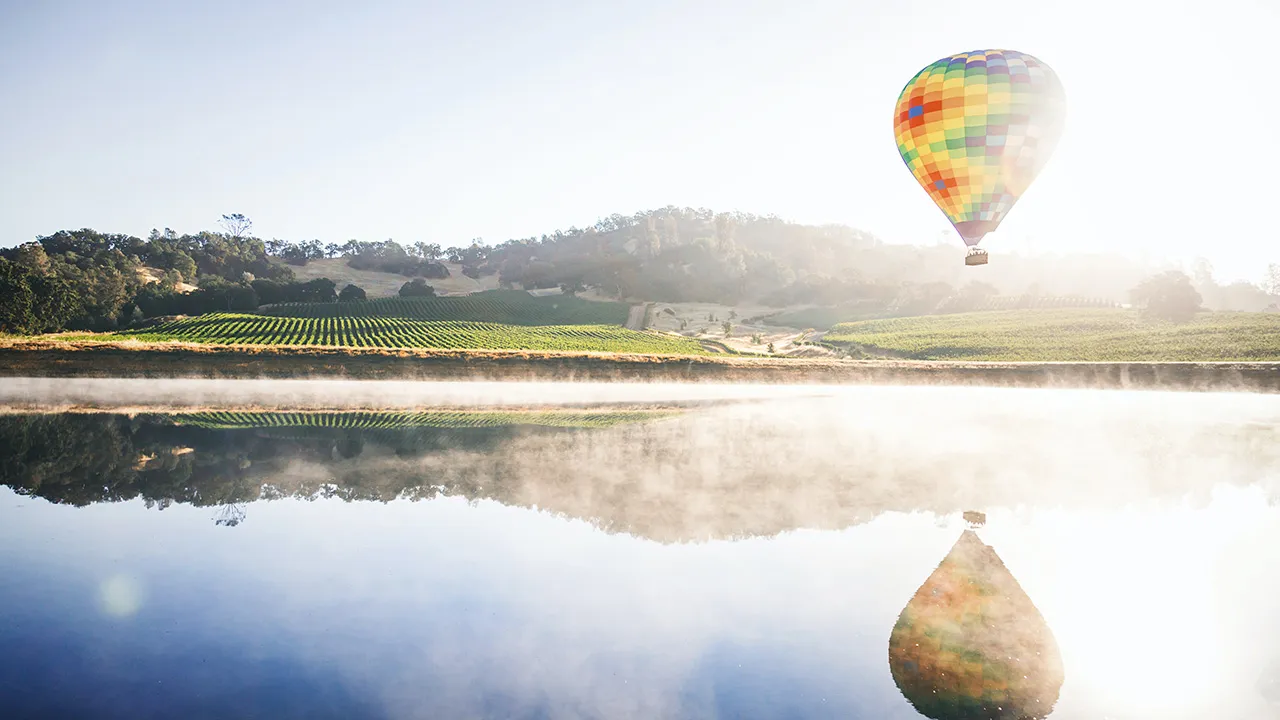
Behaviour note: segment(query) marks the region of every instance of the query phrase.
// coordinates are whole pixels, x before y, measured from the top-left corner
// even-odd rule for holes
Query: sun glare
[[[1055,537],[1042,548],[1040,570],[1053,579],[1035,591],[1028,587],[1058,640],[1066,670],[1064,698],[1122,714],[1117,717],[1155,717],[1209,706],[1226,692],[1248,693],[1247,683],[1261,658],[1240,657],[1240,643],[1223,621],[1225,606],[1249,614],[1249,588],[1220,583],[1220,575],[1244,561],[1230,549],[1240,539],[1265,526],[1267,502],[1258,492],[1218,493],[1208,508],[1130,508],[1122,512],[1073,517],[1052,514],[1038,517],[1035,524]]]

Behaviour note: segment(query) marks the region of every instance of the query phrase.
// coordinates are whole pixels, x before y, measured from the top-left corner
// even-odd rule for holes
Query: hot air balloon
[[[987,264],[986,252],[976,247],[983,237],[996,229],[1048,160],[1061,133],[1065,112],[1065,98],[1057,76],[1045,63],[1025,53],[1007,50],[981,50],[954,55],[930,64],[915,75],[899,95],[895,111],[894,126],[898,150],[912,174],[956,228],[969,249],[965,265]]]
[[[934,720],[1040,720],[1051,714],[1064,679],[1061,659],[1054,637],[1038,610],[990,546],[984,545],[972,528],[986,521],[980,513],[965,513],[970,524],[935,571],[928,578],[902,612],[889,638],[889,665],[894,680],[906,699],[918,712]]]

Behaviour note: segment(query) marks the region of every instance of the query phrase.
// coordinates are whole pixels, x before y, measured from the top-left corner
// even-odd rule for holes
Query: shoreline
[[[683,356],[515,351],[407,350],[297,346],[246,346],[24,339],[0,343],[0,378],[155,378],[393,380],[537,382],[627,382],[840,385],[912,385],[1280,393],[1280,362],[984,362]]]

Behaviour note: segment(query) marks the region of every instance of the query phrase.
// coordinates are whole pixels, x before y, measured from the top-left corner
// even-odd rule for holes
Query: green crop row
[[[526,292],[496,290],[461,296],[422,298],[383,298],[360,302],[332,303],[296,303],[267,306],[260,309],[259,314],[283,317],[314,318],[356,318],[375,317],[438,321],[468,321],[530,326],[561,325],[624,325],[628,315],[628,306],[624,303],[587,301],[570,295],[532,296]]]
[[[997,311],[861,321],[837,324],[822,338],[826,343],[854,346],[868,352],[919,360],[1046,361],[1280,361],[1280,313],[1202,313],[1190,322],[1176,324],[1146,319],[1136,311],[1116,309],[1044,310]]]
[[[152,342],[178,341],[211,344],[229,344],[448,349],[490,350],[529,350],[697,355],[707,353],[698,342],[687,338],[631,330],[615,325],[569,325],[532,327],[481,322],[427,321],[382,317],[343,317],[309,318],[277,317],[252,314],[216,313],[171,321],[143,329],[120,332],[116,336]]]
[[[463,429],[525,425],[568,428],[597,428],[669,417],[674,411],[650,410],[584,411],[572,410],[490,411],[438,410],[426,412],[249,412],[224,411],[178,414],[167,417],[172,423],[215,430],[319,428],[353,430],[391,430],[421,428],[438,428]]]

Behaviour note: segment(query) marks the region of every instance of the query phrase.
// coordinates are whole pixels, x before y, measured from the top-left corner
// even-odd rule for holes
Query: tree
[[[184,281],[190,281],[194,283],[197,279],[198,273],[197,267],[194,261],[188,254],[179,252],[174,255],[171,265],[173,270],[179,273]]]
[[[1178,271],[1169,271],[1146,278],[1129,293],[1134,304],[1144,308],[1144,313],[1150,316],[1175,322],[1184,322],[1191,319],[1200,308],[1202,297],[1192,284],[1190,276]]]
[[[189,309],[188,314],[198,314],[221,311],[232,312],[252,312],[258,308],[258,296],[252,286],[246,283],[234,283],[221,278],[209,278],[201,283],[200,289],[184,296],[179,295],[182,304]]]
[[[403,284],[398,293],[400,297],[435,297],[435,291],[433,287],[427,284],[423,278],[416,278]]]
[[[1264,289],[1271,295],[1280,295],[1280,263],[1273,263],[1268,266],[1267,276],[1264,285]]]
[[[72,319],[80,307],[80,299],[73,288],[61,279],[52,275],[32,275],[28,280],[33,293],[33,312],[35,319],[34,332],[54,332],[63,330],[67,322]]]
[[[18,334],[26,334],[35,330],[36,322],[34,311],[34,293],[28,281],[29,273],[26,268],[0,258],[0,332]]]
[[[304,302],[335,302],[337,297],[336,290],[336,283],[328,278],[318,278],[302,284],[301,288]]]
[[[242,214],[238,213],[228,215],[224,214],[219,222],[229,236],[237,240],[245,236],[251,228],[253,224],[249,218]]]
[[[41,244],[37,242],[29,242],[19,246],[16,250],[15,262],[23,266],[33,273],[39,275],[44,275],[50,271],[50,260],[48,255]]]
[[[307,265],[310,259],[307,249],[303,246],[290,244],[283,248],[277,255],[287,263],[296,266],[303,266]]]
[[[1216,284],[1214,276],[1214,268],[1211,262],[1205,258],[1201,257],[1197,257],[1193,262],[1193,277],[1195,286],[1203,288],[1210,287]]]
[[[353,284],[347,284],[338,295],[338,302],[348,302],[363,301],[367,299],[366,292],[361,288]]]

